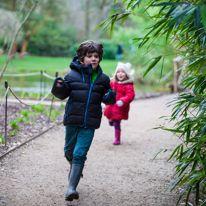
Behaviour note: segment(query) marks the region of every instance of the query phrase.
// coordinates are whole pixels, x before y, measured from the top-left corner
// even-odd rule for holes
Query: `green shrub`
[[[45,110],[44,112],[48,117],[50,113],[49,110]]]
[[[22,91],[21,94],[21,98],[25,98],[26,96],[26,92]]]
[[[69,55],[69,51],[71,47],[76,41],[76,33],[74,28],[68,28],[67,26],[66,30],[62,25],[62,27],[57,25],[50,22],[47,22],[32,38],[29,42],[28,45],[28,49],[27,51],[32,54],[43,56],[67,56]]]
[[[38,112],[42,112],[44,110],[44,106],[46,105],[41,104],[39,105],[37,105],[31,106],[32,109],[38,111]]]
[[[61,103],[60,107],[63,108],[65,107],[65,104]]]
[[[16,136],[17,134],[17,129],[14,130],[10,132],[10,136]]]
[[[23,117],[17,117],[17,121],[20,122],[25,122],[25,118]]]
[[[117,50],[117,44],[113,43],[112,41],[106,40],[100,40],[100,42],[103,46],[104,47],[104,51],[103,58],[106,59],[115,59],[116,54]]]
[[[76,56],[76,51],[79,46],[79,43],[72,45],[70,49],[70,55],[73,56],[71,57]]]
[[[10,125],[12,128],[13,129],[18,129],[19,128],[19,124],[14,120],[12,120],[10,124]]]
[[[26,110],[22,110],[20,114],[25,117],[29,117],[29,112]]]
[[[5,142],[4,137],[0,134],[1,143],[4,144]]]

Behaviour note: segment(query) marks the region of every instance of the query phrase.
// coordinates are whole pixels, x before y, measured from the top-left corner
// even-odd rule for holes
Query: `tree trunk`
[[[23,58],[26,53],[29,39],[30,39],[30,36],[25,36],[24,39],[23,44],[22,42],[21,50],[19,58],[22,59],[23,59]]]
[[[89,38],[90,20],[89,16],[90,14],[90,0],[86,0],[85,11],[85,36],[87,40]]]
[[[14,58],[15,58],[15,55],[17,51],[17,42],[15,41],[12,48],[11,53],[11,57]],[[16,6],[17,0],[13,0],[12,9],[12,11],[16,11]]]
[[[16,4],[17,0],[13,0],[12,9],[14,12],[16,9]]]
[[[40,29],[42,28],[42,27],[47,21],[53,10],[53,8],[51,8],[47,13],[44,20],[29,34],[31,35],[25,35],[25,37],[22,45],[20,54],[19,58],[22,59],[26,53],[29,39]]]
[[[17,45],[16,41],[15,41],[12,48],[11,53],[11,57],[14,58],[15,58],[15,57],[17,50]]]

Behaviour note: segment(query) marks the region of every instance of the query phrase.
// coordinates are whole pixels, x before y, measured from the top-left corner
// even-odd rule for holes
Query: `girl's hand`
[[[122,100],[119,100],[115,103],[120,107],[124,105],[122,104],[124,104]]]
[[[57,80],[56,86],[59,87],[61,87],[63,81],[61,80]]]

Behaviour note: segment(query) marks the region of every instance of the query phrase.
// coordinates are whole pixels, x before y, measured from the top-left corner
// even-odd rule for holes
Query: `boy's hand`
[[[59,87],[61,87],[63,81],[61,80],[57,80],[56,86]]]

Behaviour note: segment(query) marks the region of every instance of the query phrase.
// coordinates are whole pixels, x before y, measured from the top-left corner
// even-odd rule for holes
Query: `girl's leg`
[[[114,121],[113,126],[114,124],[115,130],[115,139],[113,143],[115,145],[119,145],[120,143],[121,128],[120,121]]]
[[[120,121],[113,120],[115,121],[113,123],[115,130],[121,130],[121,128]]]
[[[109,118],[109,125],[112,126],[113,126],[113,122],[114,124],[113,120],[110,120]]]

